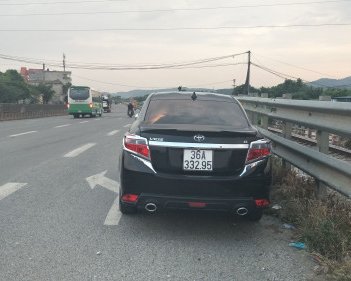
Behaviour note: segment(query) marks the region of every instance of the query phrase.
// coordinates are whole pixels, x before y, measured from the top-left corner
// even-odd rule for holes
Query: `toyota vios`
[[[128,132],[124,135],[122,150],[120,157],[120,211],[124,214],[136,213],[139,208],[151,213],[166,209],[189,209],[221,211],[228,211],[248,218],[252,220],[259,220],[262,216],[263,209],[269,205],[269,190],[271,182],[271,172],[269,162],[270,150],[270,143],[262,137],[250,123],[241,105],[234,97],[212,93],[170,92],[172,93],[155,93],[150,95],[145,102],[138,116]]]

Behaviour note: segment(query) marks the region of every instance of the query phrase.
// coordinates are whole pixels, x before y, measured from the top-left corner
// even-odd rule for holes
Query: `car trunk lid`
[[[257,131],[254,128],[250,127],[244,129],[236,130],[226,126],[208,126],[196,125],[198,126],[184,124],[178,125],[155,125],[141,124],[140,129],[141,136],[148,139],[149,143],[152,164],[157,172],[173,174],[192,175],[233,175],[237,174],[243,169],[250,141],[256,140]],[[202,170],[184,170],[184,149],[193,150],[201,150],[212,151],[212,171]]]

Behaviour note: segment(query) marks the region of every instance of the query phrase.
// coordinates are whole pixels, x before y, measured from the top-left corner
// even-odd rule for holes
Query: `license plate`
[[[184,149],[183,168],[184,170],[195,171],[212,171],[213,169],[213,164],[212,160],[213,156],[213,151],[211,150],[206,150],[188,149]]]

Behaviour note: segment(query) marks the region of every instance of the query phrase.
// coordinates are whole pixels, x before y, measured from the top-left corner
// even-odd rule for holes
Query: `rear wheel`
[[[79,117],[78,116],[77,114],[73,114],[73,116],[75,119]]]
[[[135,214],[137,212],[137,208],[135,206],[131,206],[124,203],[120,200],[119,203],[119,208],[121,213],[124,214]]]
[[[255,209],[250,212],[249,212],[247,216],[248,220],[256,222],[260,220],[262,218],[263,214],[263,209]]]

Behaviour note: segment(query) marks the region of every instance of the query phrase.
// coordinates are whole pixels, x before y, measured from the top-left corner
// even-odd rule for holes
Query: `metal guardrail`
[[[351,165],[346,162],[327,155],[329,148],[329,133],[351,138],[351,103],[336,103],[324,101],[310,101],[279,99],[260,98],[256,97],[239,96],[237,98],[241,103],[246,111],[248,116],[251,121],[258,129],[262,135],[272,140],[274,153],[288,162],[316,178],[322,186],[322,183],[351,198]],[[292,132],[292,128],[294,124],[301,125],[317,130],[317,150],[295,142],[291,140]],[[281,136],[268,131],[268,123],[273,119],[283,121],[283,128]]]
[[[0,121],[37,118],[66,115],[67,111],[64,105],[58,105],[36,104],[0,104]]]

